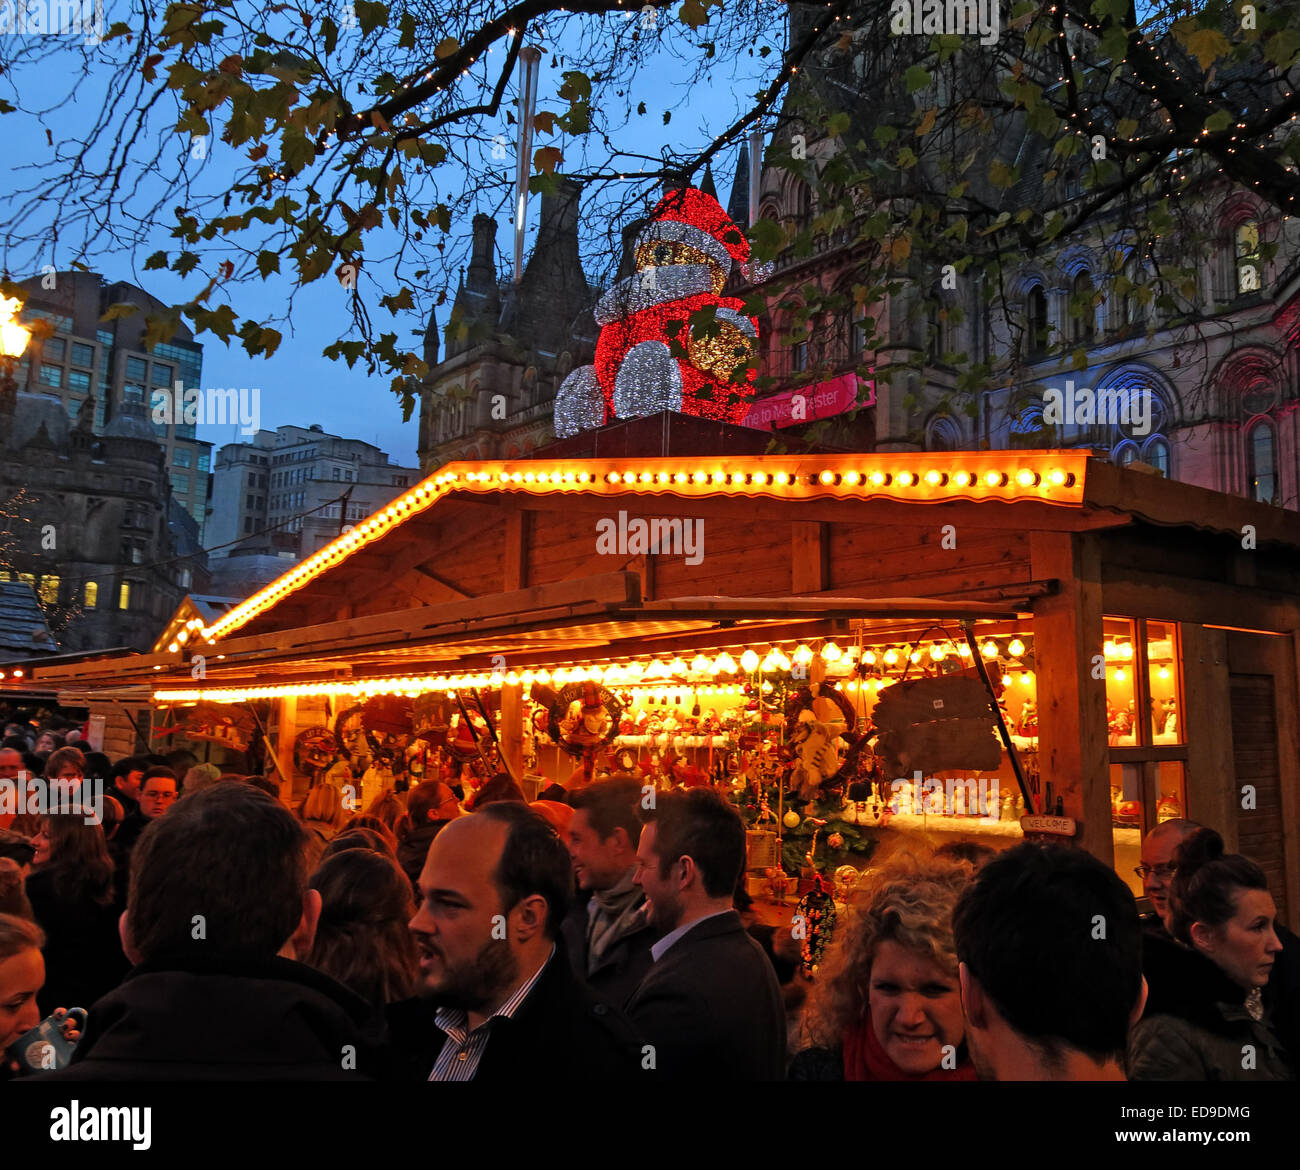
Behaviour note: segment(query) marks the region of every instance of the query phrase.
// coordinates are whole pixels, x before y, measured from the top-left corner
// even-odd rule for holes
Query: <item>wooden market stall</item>
[[[623,710],[591,731],[597,742],[638,762],[663,755],[708,777],[726,777],[719,763],[756,746],[748,729],[771,722],[779,739],[792,727],[779,710],[765,717],[764,688],[791,702],[813,677],[851,706],[846,722],[865,728],[894,684],[954,676],[990,684],[1006,749],[977,772],[1039,813],[1062,811],[1083,847],[1110,863],[1134,886],[1139,837],[1159,820],[1183,815],[1213,826],[1266,869],[1283,920],[1300,926],[1300,515],[1063,451],[709,456],[450,464],[287,574],[206,624],[193,618],[160,653],[39,671],[39,682],[67,694],[151,701],[157,706],[260,704],[286,786],[306,787],[303,735],[330,728],[374,696],[394,695],[473,724],[463,704],[478,691],[512,772],[564,783],[575,764],[548,741],[547,697],[569,696],[574,714],[591,695],[571,688],[589,683],[624,697]],[[871,833],[952,832],[1001,844],[1018,838],[1017,807],[957,811],[950,807],[882,818],[872,805]]]

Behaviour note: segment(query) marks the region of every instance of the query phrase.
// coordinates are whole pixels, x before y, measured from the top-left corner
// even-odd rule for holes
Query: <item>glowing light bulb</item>
[[[887,649],[883,657],[884,663],[891,666],[898,662],[898,654],[896,650],[892,648]]]
[[[918,664],[922,658],[919,650],[913,650],[909,656],[909,661],[913,664]]]
[[[1127,676],[1125,669],[1121,667],[1116,669],[1115,675],[1116,681],[1122,682],[1126,680]]]
[[[742,667],[746,673],[754,673],[758,668],[760,661],[757,654],[751,649],[747,649],[742,656],[740,661]]]
[[[810,648],[805,644],[800,644],[796,649],[794,655],[794,660],[801,664],[806,664],[811,661],[814,656]]]
[[[877,661],[875,653],[868,649],[863,656],[863,661],[869,665],[874,665]]]
[[[1022,686],[1027,687],[1032,686],[1032,676],[1030,672],[1023,672],[1020,676],[1020,682]]]
[[[1132,642],[1126,642],[1119,646],[1120,656],[1126,660],[1131,660],[1134,656],[1134,648]]]
[[[821,656],[828,662],[837,662],[842,656],[842,650],[837,644],[832,641],[827,641],[821,649]]]
[[[1018,638],[1014,638],[1010,643],[1008,647],[1009,653],[1014,657],[1021,657],[1025,652],[1025,645],[1022,640]]]
[[[710,662],[708,658],[701,654],[697,654],[691,661],[690,666],[690,670],[695,673],[708,673],[710,666]]]
[[[736,669],[736,662],[725,650],[715,661],[714,665],[718,668],[719,672],[726,673],[735,673]]]
[[[981,648],[981,652],[984,658],[991,660],[997,657],[997,648],[995,643],[988,639]]]
[[[930,653],[932,660],[937,661],[941,661],[947,657],[947,650],[941,645],[936,643],[931,646]]]
[[[1169,668],[1161,666],[1157,672],[1159,680],[1168,680],[1170,676]]]
[[[1008,687],[1012,685],[1013,680],[1011,675],[1007,674],[1003,674],[1001,679],[1003,687]]]

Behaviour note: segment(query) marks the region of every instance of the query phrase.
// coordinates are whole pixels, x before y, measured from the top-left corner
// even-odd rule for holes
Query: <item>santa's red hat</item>
[[[651,221],[638,237],[637,246],[657,240],[687,243],[714,259],[729,273],[733,261],[742,262],[749,258],[750,247],[745,235],[714,198],[695,188],[683,188],[666,193],[650,214]]]

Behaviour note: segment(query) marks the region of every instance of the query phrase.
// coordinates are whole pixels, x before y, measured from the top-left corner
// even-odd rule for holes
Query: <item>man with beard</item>
[[[981,1080],[1123,1080],[1128,1029],[1142,1016],[1148,991],[1142,973],[1142,931],[1132,893],[1112,870],[1079,848],[1026,843],[1008,850],[983,868],[963,894],[952,916],[968,1048]]]
[[[572,883],[569,853],[548,823],[525,805],[500,801],[450,823],[432,840],[420,878],[420,906],[409,924],[419,951],[424,986],[421,998],[391,1005],[389,1017],[395,1077],[437,1081],[500,1081],[540,1083],[557,1078],[587,1083],[643,1077],[641,1051],[633,1032],[616,1010],[594,1000],[577,981],[557,939]]]
[[[662,935],[650,950],[655,961],[626,1005],[629,1017],[651,1050],[655,1068],[665,1079],[723,1081],[783,1079],[786,1031],[782,997],[772,964],[759,944],[747,932],[733,906],[733,895],[745,863],[746,842],[744,825],[736,811],[711,789],[697,789],[656,794],[656,807],[646,810],[637,853],[637,882],[645,890],[650,922]]]

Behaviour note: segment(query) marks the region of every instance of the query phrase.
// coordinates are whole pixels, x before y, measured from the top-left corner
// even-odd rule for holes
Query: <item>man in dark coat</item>
[[[603,1001],[621,1009],[653,963],[650,948],[658,934],[648,921],[645,892],[635,880],[637,865],[636,850],[642,828],[638,814],[643,787],[633,779],[612,779],[590,785],[572,797],[574,812],[567,841],[579,893],[563,923],[562,932],[573,971]]]
[[[41,1075],[52,1080],[335,1080],[379,1076],[382,1021],[352,992],[296,960],[310,951],[321,907],[320,893],[307,888],[305,834],[299,822],[282,805],[251,785],[221,784],[176,804],[136,846],[130,895],[121,928],[123,948],[136,967],[121,985],[90,1007],[86,1032],[66,1069]]]
[[[688,792],[656,793],[656,807],[647,810],[638,848],[637,882],[646,890],[651,921],[664,935],[651,947],[654,963],[626,1007],[630,1019],[644,1040],[655,1069],[666,1079],[706,1080],[714,1084],[740,1080],[779,1080],[784,1076],[786,1027],[781,994],[772,965],[759,944],[748,934],[733,906],[733,894],[745,862],[745,829],[737,812],[711,789],[695,789]]]
[[[491,1081],[535,1084],[639,1079],[646,1077],[636,1036],[616,1009],[596,1001],[574,976],[558,936],[571,884],[570,860],[564,845],[543,817],[519,802],[497,802],[447,825],[432,842],[420,879],[421,905],[411,922],[424,978],[423,997],[391,1006],[388,1012],[395,1078],[442,1081]]]

